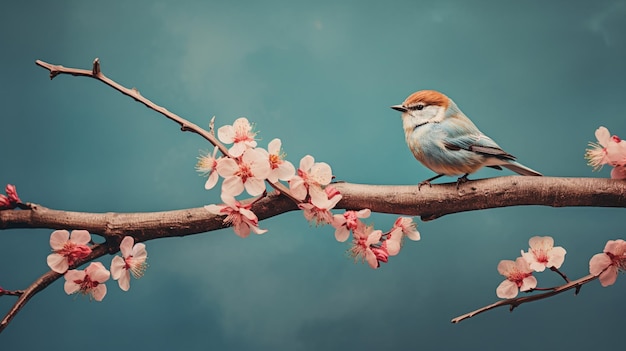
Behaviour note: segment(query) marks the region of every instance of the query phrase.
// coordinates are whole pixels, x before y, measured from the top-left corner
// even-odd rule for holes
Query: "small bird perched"
[[[431,90],[422,90],[412,94],[400,105],[391,106],[391,108],[401,112],[406,141],[415,158],[428,168],[437,173],[437,175],[419,183],[418,188],[442,176],[463,175],[457,179],[457,189],[459,184],[468,180],[467,176],[485,166],[501,170],[501,166],[509,169],[521,175],[530,176],[541,176],[543,175],[515,161],[515,157],[501,149],[492,139],[482,133],[451,99],[439,92]]]

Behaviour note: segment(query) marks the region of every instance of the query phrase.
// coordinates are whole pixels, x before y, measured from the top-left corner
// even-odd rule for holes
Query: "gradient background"
[[[95,212],[157,211],[197,207],[219,201],[219,190],[206,191],[194,167],[199,150],[213,149],[195,134],[181,133],[174,123],[93,79],[60,76],[50,83],[47,71],[34,65],[36,59],[70,67],[89,68],[94,57],[101,58],[103,73],[195,123],[206,126],[214,114],[219,127],[244,115],[257,124],[262,147],[277,136],[294,165],[307,153],[330,164],[339,180],[372,184],[414,184],[434,174],[414,160],[404,142],[399,113],[388,108],[418,89],[438,89],[449,95],[478,126],[523,163],[552,177],[609,177],[609,168],[593,174],[582,156],[597,127],[604,124],[612,133],[626,135],[626,2],[622,1],[456,1],[314,1],[153,2],[149,1],[4,1],[0,17],[1,184],[15,183],[22,199],[56,209]],[[587,274],[589,257],[602,250],[607,239],[624,238],[624,209],[519,207],[456,214],[418,225],[423,240],[406,243],[401,253],[377,271],[351,261],[345,253],[348,244],[335,242],[332,227],[311,228],[299,213],[290,213],[261,222],[270,232],[243,240],[229,230],[147,242],[150,268],[125,294],[111,281],[104,302],[66,296],[61,279],[30,301],[0,337],[2,350],[66,349],[227,350],[444,350],[459,349],[494,350],[623,348],[626,278],[620,277],[614,286],[603,289],[597,281],[584,287],[578,297],[570,293],[523,306],[511,313],[503,307],[453,326],[449,319],[495,301],[495,289],[502,279],[495,268],[501,259],[515,259],[533,235],[550,235],[568,251],[562,270],[574,279]],[[47,270],[50,229],[1,231],[0,236],[0,287],[22,289]],[[374,214],[369,222],[386,231],[397,216]],[[561,283],[555,273],[537,274],[541,287]],[[511,175],[509,171],[482,170],[474,178]],[[1,297],[0,310],[4,314],[15,298]]]

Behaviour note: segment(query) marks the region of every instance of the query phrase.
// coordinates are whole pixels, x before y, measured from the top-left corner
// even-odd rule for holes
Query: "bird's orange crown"
[[[425,105],[434,105],[441,106],[447,109],[449,105],[449,98],[445,95],[437,91],[431,90],[421,90],[423,91],[418,91],[412,94],[403,102],[403,106],[407,107],[421,103]]]

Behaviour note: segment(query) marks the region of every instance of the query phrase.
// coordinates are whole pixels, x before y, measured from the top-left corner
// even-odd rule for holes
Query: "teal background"
[[[597,127],[604,125],[614,134],[626,135],[626,1],[358,1],[346,2],[324,1],[153,1],[4,1],[0,13],[0,151],[0,184],[15,183],[22,199],[56,209],[93,212],[144,212],[197,207],[219,201],[219,190],[206,191],[194,167],[199,150],[213,149],[198,136],[180,132],[177,125],[95,80],[60,75],[51,82],[46,71],[33,63],[37,59],[70,67],[89,68],[95,56],[100,58],[104,74],[195,123],[205,126],[215,114],[218,127],[245,115],[256,124],[262,146],[277,136],[295,166],[306,153],[330,164],[338,180],[372,184],[414,184],[434,174],[414,160],[404,142],[399,113],[388,108],[418,89],[436,89],[448,94],[479,127],[524,164],[552,177],[609,177],[609,168],[594,174],[582,156]],[[453,326],[449,319],[495,301],[495,289],[502,279],[495,268],[501,259],[515,259],[533,235],[550,235],[568,251],[562,270],[573,279],[588,274],[588,258],[602,250],[607,239],[624,238],[624,209],[528,207],[458,213],[418,225],[423,240],[409,243],[379,271],[354,262],[345,254],[348,244],[335,242],[332,227],[312,228],[299,213],[289,213],[261,222],[267,234],[241,239],[229,229],[181,238],[171,238],[147,242],[150,266],[142,280],[132,280],[130,292],[122,292],[112,280],[102,303],[65,295],[61,279],[33,298],[0,336],[2,350],[32,350],[48,348],[105,350],[134,348],[150,350],[452,350],[595,349],[623,347],[625,278],[621,275],[614,286],[603,289],[597,281],[585,286],[577,297],[570,293],[522,306],[512,313],[503,307]],[[50,229],[0,231],[0,287],[19,290],[47,271]],[[386,231],[397,216],[376,214],[367,221]],[[555,273],[537,274],[540,286],[561,284]],[[510,171],[481,170],[473,178],[511,175]],[[2,315],[16,299],[5,296],[0,299]],[[112,257],[100,260],[108,267]]]

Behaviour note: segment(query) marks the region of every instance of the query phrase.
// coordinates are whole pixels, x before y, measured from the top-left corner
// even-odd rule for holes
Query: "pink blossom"
[[[0,193],[0,209],[4,209],[15,208],[18,203],[21,203],[21,201],[17,194],[15,186],[11,184],[7,184],[5,188],[6,196]]]
[[[310,222],[314,220],[316,225],[323,224],[333,224],[333,215],[330,211],[330,209],[334,208],[337,203],[341,200],[342,196],[335,188],[331,186],[327,186],[324,190],[329,198],[329,202],[327,203],[325,208],[320,208],[316,206],[309,202],[303,203],[298,204],[298,207],[303,210],[303,214],[306,219]]]
[[[244,205],[235,200],[235,198],[227,194],[222,194],[222,200],[226,205],[208,205],[204,207],[211,213],[218,215],[226,215],[222,223],[232,225],[235,233],[242,238],[248,237],[251,230],[258,234],[262,234],[268,231],[258,227],[258,217],[250,210],[251,204]]]
[[[64,289],[68,295],[79,292],[83,294],[90,294],[92,298],[98,301],[102,301],[107,292],[106,285],[102,284],[110,278],[110,272],[99,262],[92,262],[84,271],[80,270],[70,270],[66,272],[64,276],[65,280]]]
[[[271,141],[268,145],[268,150],[260,149],[258,150],[263,151],[269,162],[271,170],[267,178],[270,182],[275,183],[279,180],[288,181],[295,175],[295,168],[291,162],[284,160],[284,154],[281,150],[281,140],[276,138]]]
[[[335,237],[337,241],[342,242],[346,241],[348,238],[351,230],[355,230],[361,221],[360,222],[359,218],[368,218],[372,212],[368,209],[363,209],[359,211],[345,211],[344,214],[337,214],[333,216],[333,220],[331,224],[336,230],[335,233]]]
[[[222,192],[229,195],[234,196],[241,194],[244,189],[252,196],[256,196],[261,194],[266,190],[264,181],[268,176],[270,172],[270,166],[265,154],[257,149],[248,149],[243,152],[241,159],[236,160],[229,158],[222,159],[217,165],[217,173],[225,179],[222,185]]]
[[[531,269],[537,272],[543,272],[547,268],[553,267],[559,269],[564,262],[566,251],[563,247],[553,247],[554,243],[553,238],[548,236],[543,237],[535,236],[529,239],[529,248],[528,252],[521,251],[522,256],[528,263]]]
[[[599,276],[600,284],[604,287],[614,284],[616,280],[619,271],[626,271],[626,241],[620,239],[616,240],[610,240],[605,244],[604,252],[594,255],[589,262],[589,270],[592,275]]]
[[[411,217],[399,217],[394,223],[394,225],[387,236],[386,243],[389,255],[394,256],[398,254],[400,250],[402,243],[402,239],[405,235],[410,239],[415,241],[420,240],[420,235],[416,228],[416,224]]]
[[[497,296],[500,298],[513,298],[517,296],[519,291],[528,291],[535,288],[537,284],[537,280],[532,274],[532,269],[530,269],[528,262],[522,257],[518,257],[516,261],[506,260],[501,260],[498,265],[498,272],[506,278],[496,289]]]
[[[142,277],[147,267],[146,258],[147,260],[147,252],[143,243],[138,243],[134,245],[134,241],[133,237],[127,236],[121,241],[120,248],[123,257],[116,256],[112,259],[111,266],[111,275],[114,280],[118,280],[119,287],[124,291],[128,291],[130,286],[130,275],[131,273],[136,280]]]
[[[323,186],[328,185],[332,179],[332,171],[329,165],[323,162],[315,163],[313,156],[307,155],[301,159],[299,168],[297,171],[297,175],[292,178],[289,182],[290,189],[295,198],[302,201],[309,195],[311,199],[311,203],[320,208],[328,207],[327,202],[329,201],[327,196],[323,190]]]
[[[207,153],[198,157],[198,161],[196,165],[196,170],[204,176],[208,177],[204,188],[208,190],[213,188],[216,184],[219,178],[217,171],[217,167],[218,161],[222,159],[222,157],[216,159],[216,155],[219,148],[215,147],[212,154]]]
[[[50,244],[54,252],[47,257],[47,263],[52,270],[58,273],[64,273],[68,270],[69,266],[73,266],[77,261],[86,257],[91,253],[91,248],[86,245],[91,241],[91,236],[89,232],[85,230],[74,230],[70,233],[66,230],[56,230],[51,235],[50,240]]]
[[[382,230],[373,230],[373,226],[366,226],[362,225],[354,231],[353,240],[353,245],[349,250],[351,256],[358,260],[365,261],[369,264],[371,268],[375,269],[379,266],[377,254],[372,250],[377,247],[372,247],[372,245],[379,243],[382,235]],[[378,251],[379,256],[382,254]]]
[[[612,166],[620,165],[626,163],[626,141],[621,140],[618,136],[615,135],[611,136],[607,128],[603,127],[599,127],[595,133],[598,143],[590,143],[591,149],[587,149],[585,156],[588,160],[588,164],[594,168],[594,170],[599,170],[605,164],[609,164]]]
[[[252,131],[252,127],[245,117],[236,119],[232,126],[228,125],[223,126],[218,129],[218,136],[219,140],[226,144],[235,143],[229,150],[230,157],[238,157],[242,155],[247,148],[255,148],[257,144],[254,138],[257,133]]]
[[[10,202],[14,204],[21,203],[21,201],[16,191],[16,189],[15,185],[9,184],[7,184],[5,188],[5,192]]]

